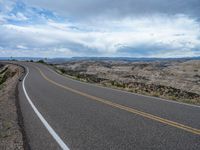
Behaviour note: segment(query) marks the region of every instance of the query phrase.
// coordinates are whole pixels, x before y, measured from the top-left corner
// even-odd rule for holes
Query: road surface
[[[20,105],[23,117],[25,130],[30,148],[33,150],[53,150],[57,149],[86,150],[128,150],[155,149],[169,150],[173,149],[180,150],[200,150],[200,107],[172,102],[156,98],[138,95],[130,93],[97,86],[73,80],[58,74],[45,65],[36,63],[18,62],[26,68],[26,75],[22,82],[18,85]]]

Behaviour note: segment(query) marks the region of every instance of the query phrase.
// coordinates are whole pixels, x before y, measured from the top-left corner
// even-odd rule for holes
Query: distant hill
[[[128,61],[132,62],[139,61],[152,61],[167,60],[200,60],[200,56],[198,57],[192,57],[176,58],[144,58],[146,57],[141,58],[125,57],[73,57],[69,60],[95,60],[99,61],[97,60],[102,60],[106,61],[106,60],[110,61],[108,60],[113,61]]]
[[[37,57],[0,57],[0,60],[12,60],[25,61],[31,61],[29,60],[37,61],[42,59],[45,60],[45,58]]]
[[[124,57],[80,57],[62,58],[51,58],[33,57],[0,57],[0,60],[13,60],[24,61],[28,61],[32,60],[34,61],[43,60],[48,63],[63,63],[69,61],[83,61],[81,60],[90,61],[119,61],[136,62],[144,62],[161,61],[166,61],[170,60],[179,61],[196,60],[200,60],[200,56],[196,57],[192,57],[176,58],[142,58]]]

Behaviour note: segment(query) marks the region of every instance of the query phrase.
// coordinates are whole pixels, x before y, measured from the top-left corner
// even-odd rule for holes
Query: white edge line
[[[23,90],[28,101],[32,108],[43,124],[51,135],[56,141],[63,150],[71,150],[68,147],[62,140],[58,135],[48,123],[44,118],[42,115],[37,109],[33,103],[28,95],[26,90],[25,87],[25,80],[29,73],[29,69],[27,68],[26,67],[27,73],[24,78],[22,83],[23,89]]]
[[[48,67],[47,65],[47,69],[63,77],[65,77],[70,80],[80,83],[88,85],[97,87],[111,90],[129,94],[139,96],[150,98],[153,100],[157,100],[164,101],[170,103],[180,104],[181,105],[195,107],[200,108],[200,106],[192,104],[185,103],[172,100],[165,99],[157,97],[150,96],[146,95],[138,94],[140,93],[135,93],[123,90],[111,88],[109,87],[100,86],[102,85],[93,84],[86,82],[81,81],[68,77],[68,75],[62,75],[57,72],[53,69],[50,69],[49,65]]]

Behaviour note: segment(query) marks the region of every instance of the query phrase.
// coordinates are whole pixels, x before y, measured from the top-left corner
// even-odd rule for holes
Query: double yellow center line
[[[50,79],[37,67],[35,68],[39,71],[43,78],[51,83],[60,87],[67,90],[80,95],[89,98],[90,100],[94,100],[110,106],[113,107],[123,110],[127,111],[128,112],[136,114],[155,121],[175,127],[189,132],[195,134],[200,135],[200,129],[197,129],[184,125],[183,124],[168,120],[148,113],[141,111],[125,106],[110,101],[99,97],[93,96],[88,94],[71,88],[67,86],[65,86],[54,81]]]

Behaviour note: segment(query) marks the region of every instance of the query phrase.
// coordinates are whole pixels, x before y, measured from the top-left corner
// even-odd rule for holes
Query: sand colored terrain
[[[75,61],[57,65],[56,66],[61,72],[69,75],[74,76],[78,79],[83,80],[89,82],[103,84],[104,86],[108,86],[115,87],[130,91],[137,93],[155,96],[173,100],[196,104],[200,105],[200,60],[191,60],[189,61],[184,60],[180,61],[164,61],[142,62],[114,61]]]

